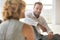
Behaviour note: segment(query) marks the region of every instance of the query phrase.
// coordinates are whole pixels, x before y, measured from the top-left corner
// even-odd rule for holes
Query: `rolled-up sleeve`
[[[37,26],[38,22],[36,22],[30,18],[22,18],[24,19],[20,19],[20,21],[30,25]]]
[[[43,17],[43,24],[47,30],[47,33],[52,32],[52,31],[47,24],[45,19]]]

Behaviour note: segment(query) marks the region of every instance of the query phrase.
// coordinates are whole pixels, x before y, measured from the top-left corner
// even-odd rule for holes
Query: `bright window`
[[[2,12],[4,0],[0,0],[0,19],[2,19]]]

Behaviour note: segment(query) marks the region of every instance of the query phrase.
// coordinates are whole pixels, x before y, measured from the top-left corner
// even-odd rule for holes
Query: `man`
[[[43,6],[44,5],[40,2],[36,2],[34,5],[33,11],[28,13],[25,13],[25,18],[29,18],[33,20],[33,22],[37,22],[37,27],[34,28],[37,28],[39,34],[39,29],[42,29],[43,31],[48,33],[48,38],[45,40],[49,40],[53,38],[53,33],[49,27],[48,26],[45,20],[42,16],[40,16]],[[31,23],[30,21],[29,23]],[[32,23],[32,25],[33,25],[33,24]],[[36,34],[37,34],[37,33],[36,32]],[[39,39],[39,38],[38,37],[38,39]]]

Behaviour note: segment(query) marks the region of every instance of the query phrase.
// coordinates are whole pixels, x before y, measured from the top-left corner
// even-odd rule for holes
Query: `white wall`
[[[56,17],[56,24],[60,24],[60,0],[55,0],[56,4],[55,2],[55,6],[56,10],[55,9]]]

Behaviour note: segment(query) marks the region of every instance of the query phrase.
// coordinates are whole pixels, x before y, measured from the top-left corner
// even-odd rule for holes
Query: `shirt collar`
[[[33,12],[32,11],[32,15],[35,19],[36,18]],[[38,18],[37,17],[37,19],[38,19]]]

